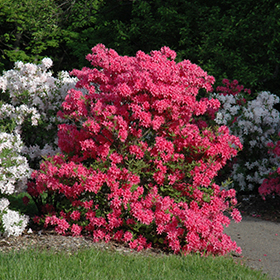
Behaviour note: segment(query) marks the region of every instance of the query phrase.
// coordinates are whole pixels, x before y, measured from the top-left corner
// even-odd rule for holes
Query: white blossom
[[[52,59],[48,58],[44,58],[42,61],[42,63],[47,69],[52,68],[50,67],[54,64],[53,63]]]
[[[8,207],[10,203],[8,199],[6,198],[1,198],[0,201],[0,213],[1,213]]]
[[[252,190],[254,186],[259,185],[262,183],[265,177],[271,170],[272,166],[279,166],[279,160],[273,155],[268,153],[267,143],[271,142],[273,138],[277,135],[280,130],[280,113],[272,107],[279,102],[279,97],[269,92],[260,92],[257,97],[241,106],[238,105],[238,101],[243,97],[238,94],[236,95],[228,95],[212,94],[212,98],[216,98],[220,101],[221,105],[220,109],[216,115],[215,122],[220,125],[222,124],[229,126],[231,133],[238,137],[243,145],[245,145],[242,152],[237,155],[237,163],[233,167],[231,175],[234,181],[234,185],[241,190]],[[232,121],[235,117],[235,121],[233,124]]]
[[[27,225],[29,220],[28,216],[24,215],[20,215],[18,212],[8,209],[7,209],[6,213],[4,212],[3,216],[2,214],[2,219],[4,230],[4,235],[8,237],[12,235],[17,236],[21,235]]]

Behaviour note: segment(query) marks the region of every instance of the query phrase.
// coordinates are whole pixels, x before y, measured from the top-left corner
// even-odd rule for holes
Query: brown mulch
[[[0,251],[3,252],[16,251],[30,249],[47,250],[56,252],[63,251],[71,253],[77,250],[77,249],[86,248],[92,247],[93,242],[87,238],[81,237],[83,238],[77,238],[70,236],[66,236],[58,235],[53,231],[47,230],[37,231],[39,232],[34,231],[28,234],[26,229],[25,232],[20,236],[1,237],[0,242]]]
[[[91,236],[86,236],[75,237],[71,236],[63,236],[58,234],[53,230],[44,229],[38,231],[34,230],[29,234],[27,228],[21,236],[0,237],[0,252],[7,253],[13,251],[18,251],[30,249],[35,249],[41,251],[48,251],[54,253],[63,252],[69,255],[73,254],[80,250],[84,249],[95,248],[101,250],[105,250],[113,252],[118,252],[122,254],[139,254],[146,256],[161,256],[167,254],[159,249],[154,248],[143,250],[140,252],[131,249],[126,245],[112,241],[107,243],[103,242],[94,243]]]
[[[244,195],[238,195],[237,199],[238,201],[238,208],[240,211],[242,216],[249,216],[258,218],[263,220],[276,222],[280,222],[280,196],[271,197],[267,197],[264,201],[262,197],[257,194],[246,195],[242,194]]]

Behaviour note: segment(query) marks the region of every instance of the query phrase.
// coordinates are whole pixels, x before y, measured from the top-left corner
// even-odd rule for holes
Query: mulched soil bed
[[[271,197],[267,197],[264,201],[262,197],[257,194],[242,194],[237,196],[238,204],[238,208],[243,216],[250,216],[269,221],[278,222],[280,222],[280,196]]]
[[[118,252],[122,254],[140,254],[146,256],[160,256],[168,254],[168,253],[156,248],[147,249],[140,252],[130,249],[127,245],[111,241],[107,243],[103,242],[94,243],[92,240],[92,237],[88,236],[72,237],[74,236],[63,236],[58,234],[53,230],[46,229],[38,230],[34,229],[30,234],[27,229],[26,229],[21,236],[0,237],[0,252],[7,253],[11,251],[18,251],[32,249],[49,251],[53,253],[63,252],[69,255],[71,255],[81,249],[96,248],[101,250],[105,250],[113,252]]]

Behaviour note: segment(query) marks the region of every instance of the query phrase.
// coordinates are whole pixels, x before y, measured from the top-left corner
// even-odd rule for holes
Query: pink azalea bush
[[[58,115],[67,122],[59,125],[58,144],[63,153],[48,157],[32,175],[34,181],[29,183],[27,190],[41,210],[41,216],[34,217],[34,223],[43,223],[45,227],[54,226],[57,233],[77,236],[84,234],[92,234],[94,242],[112,240],[127,243],[130,248],[139,250],[153,246],[167,249],[177,253],[199,252],[203,254],[225,254],[231,251],[242,252],[224,232],[224,226],[229,226],[230,220],[223,212],[228,211],[237,223],[242,219],[236,207],[235,189],[221,190],[214,180],[217,173],[242,147],[238,138],[230,134],[227,126],[208,127],[206,122],[201,125],[198,117],[218,109],[220,104],[218,100],[203,98],[198,101],[196,97],[201,89],[211,92],[214,79],[196,65],[187,60],[178,63],[174,61],[176,53],[165,46],[159,51],[153,51],[148,55],[139,50],[135,57],[120,56],[113,50],[99,44],[92,49],[92,53],[85,57],[92,63],[93,69],[85,68],[71,72],[79,79],[76,85],[77,89],[70,90]]]

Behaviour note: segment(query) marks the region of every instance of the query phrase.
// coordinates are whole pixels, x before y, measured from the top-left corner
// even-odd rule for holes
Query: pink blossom
[[[93,204],[93,200],[89,200],[91,201],[86,201],[83,203],[85,208],[88,209],[90,209],[91,208]]]
[[[76,210],[72,212],[70,216],[71,218],[71,219],[75,220],[79,220],[80,218],[80,212]]]
[[[124,234],[124,236],[123,240],[126,242],[132,241],[131,240],[133,237],[132,233],[128,231]]]
[[[231,214],[232,218],[236,221],[234,222],[240,222],[242,219],[240,212],[235,208],[234,208]]]
[[[74,224],[73,224],[71,228],[72,235],[75,236],[80,236],[81,235],[82,227],[78,225]]]
[[[65,234],[66,230],[70,227],[69,223],[64,219],[57,219],[56,222],[57,222],[57,226],[55,227],[55,231],[60,234]]]

